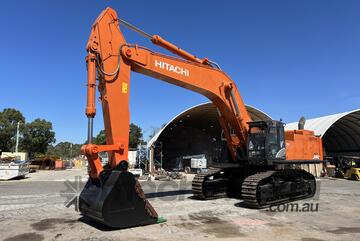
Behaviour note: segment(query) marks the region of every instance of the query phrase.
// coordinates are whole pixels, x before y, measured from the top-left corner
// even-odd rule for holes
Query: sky
[[[289,122],[297,121],[300,116],[311,118],[360,108],[360,1],[354,0],[296,0],[222,0],[173,1],[153,0],[73,0],[52,1],[3,0],[0,9],[1,30],[0,39],[0,89],[0,111],[4,108],[15,108],[21,111],[28,122],[40,117],[53,122],[57,142],[68,141],[81,144],[86,140],[87,120],[85,115],[86,93],[86,81],[85,48],[93,22],[103,9],[109,6],[116,10],[119,17],[152,34],[157,34],[200,58],[207,57],[219,64],[222,68],[236,83],[245,102],[267,113],[274,118]],[[208,101],[202,95],[132,72],[130,101],[131,121],[143,128],[145,137],[179,113],[191,106]],[[135,43],[167,54],[166,50],[153,46],[148,40],[122,27],[127,43]],[[94,130],[95,135],[103,128],[101,108],[98,104]]]

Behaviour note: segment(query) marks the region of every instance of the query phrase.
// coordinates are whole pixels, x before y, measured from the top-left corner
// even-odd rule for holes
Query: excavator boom
[[[95,21],[87,46],[88,80],[88,90],[86,114],[89,119],[89,129],[92,128],[92,120],[95,114],[96,69],[98,73],[100,98],[102,105],[107,145],[99,146],[89,144],[83,147],[83,153],[90,157],[91,173],[92,178],[98,178],[103,169],[96,153],[102,151],[110,151],[110,165],[113,169],[122,161],[127,161],[129,131],[129,108],[130,72],[134,71],[193,91],[203,95],[212,101],[218,109],[221,125],[228,142],[228,146],[234,160],[246,158],[246,150],[248,123],[251,119],[247,112],[243,101],[234,81],[222,71],[212,66],[207,58],[201,59],[179,48],[157,35],[151,37],[152,42],[167,49],[182,58],[177,58],[154,52],[146,48],[131,44],[127,44],[119,28],[120,21],[112,8],[106,8]]]

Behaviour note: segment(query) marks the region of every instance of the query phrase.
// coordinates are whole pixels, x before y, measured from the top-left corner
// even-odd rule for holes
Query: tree
[[[7,108],[0,112],[0,150],[5,151],[14,151],[14,147],[15,145],[17,124],[18,122],[23,123],[25,123],[25,119],[21,112],[15,109],[9,108]],[[20,125],[20,131],[24,130],[23,129],[23,125]]]
[[[149,141],[151,139],[161,130],[168,124],[166,123],[164,123],[160,126],[162,127],[153,127],[152,130],[151,134],[148,136]]]
[[[54,145],[49,145],[47,150],[46,155],[51,156],[56,156],[62,158],[72,158],[77,156],[80,155],[81,144],[75,144],[68,142],[61,142],[53,146]]]
[[[94,139],[94,141],[93,139],[94,144],[101,145],[105,145],[106,143],[106,137],[105,130],[101,130],[98,134]]]
[[[137,148],[138,144],[142,144],[145,142],[142,140],[143,134],[142,135],[142,130],[140,127],[133,123],[130,124],[129,139],[129,148]],[[101,130],[96,137],[95,137],[93,142],[96,144],[101,145],[107,144],[106,143],[106,137],[105,130]]]
[[[129,142],[129,148],[137,148],[138,145],[142,143],[142,136],[143,138],[142,130],[141,128],[133,123],[130,124]]]
[[[55,133],[52,129],[52,123],[47,121],[43,119],[35,119],[34,121],[25,125],[22,142],[22,149],[28,152],[30,157],[34,157],[34,155],[39,154],[45,154],[49,145],[55,142]]]

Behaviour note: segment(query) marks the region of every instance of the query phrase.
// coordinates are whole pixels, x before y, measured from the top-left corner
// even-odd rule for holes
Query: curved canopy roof
[[[325,148],[327,152],[360,152],[360,109],[351,111],[335,114],[307,120],[305,124],[305,129],[312,130],[318,135],[322,137]],[[294,130],[298,129],[298,125],[297,121],[286,125],[285,128],[287,130]]]
[[[210,102],[200,104],[192,107],[180,113],[176,116],[163,127],[155,136],[151,138],[147,145],[148,148],[155,142],[164,131],[168,129],[171,130],[179,126],[189,123],[191,126],[204,131],[207,129],[211,132],[219,131],[220,126],[218,122],[218,114],[215,105]],[[269,115],[252,106],[246,105],[246,108],[249,113],[252,120],[267,120],[272,118]]]

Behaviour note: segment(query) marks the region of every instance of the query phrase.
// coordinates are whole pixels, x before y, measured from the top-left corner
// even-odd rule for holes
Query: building
[[[148,142],[150,165],[162,166],[166,170],[171,170],[175,168],[183,169],[190,164],[184,162],[184,156],[200,155],[204,155],[209,163],[218,161],[227,157],[228,153],[226,145],[226,141],[222,136],[222,130],[218,121],[218,115],[216,107],[211,103],[204,103],[190,108],[182,112],[176,116],[170,121]],[[269,115],[247,104],[246,108],[253,120],[267,120],[272,118]]]

